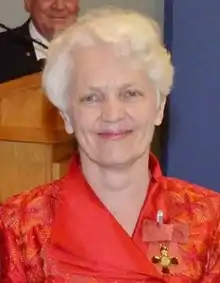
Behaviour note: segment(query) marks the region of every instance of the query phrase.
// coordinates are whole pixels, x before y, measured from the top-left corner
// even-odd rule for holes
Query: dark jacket
[[[32,42],[30,42],[30,37],[28,25],[28,22],[27,22],[21,26],[16,28],[11,31],[7,31],[0,34],[0,83],[2,83],[14,79],[30,74],[32,74],[40,71],[40,67],[37,60]]]

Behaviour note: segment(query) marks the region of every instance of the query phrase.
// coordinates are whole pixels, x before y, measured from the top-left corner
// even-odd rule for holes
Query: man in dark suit
[[[7,31],[0,34],[0,83],[6,82],[10,80],[41,71],[42,67],[41,61],[46,58],[46,50],[40,44],[32,43],[30,39],[33,38],[47,46],[49,41],[51,40],[56,33],[65,28],[73,22],[75,21],[78,13],[78,0],[24,0],[26,10],[30,15],[30,19],[20,27],[13,29],[13,31]]]

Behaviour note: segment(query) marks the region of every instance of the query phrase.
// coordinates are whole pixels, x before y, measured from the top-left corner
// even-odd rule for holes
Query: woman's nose
[[[103,121],[108,122],[116,122],[121,120],[122,118],[123,120],[124,112],[124,108],[123,103],[115,99],[111,99],[113,100],[106,101],[102,107],[102,117]]]

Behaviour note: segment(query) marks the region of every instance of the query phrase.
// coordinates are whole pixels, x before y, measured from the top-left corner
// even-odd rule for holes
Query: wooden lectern
[[[0,85],[0,203],[10,196],[62,177],[65,173],[69,164],[75,145],[73,136],[70,136],[65,133],[63,123],[57,110],[51,104],[44,95],[41,88],[41,73],[39,73],[11,81]]]

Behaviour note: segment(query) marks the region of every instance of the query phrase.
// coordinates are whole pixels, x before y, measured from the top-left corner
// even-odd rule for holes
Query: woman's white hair
[[[68,105],[68,96],[70,92],[70,83],[72,79],[74,68],[74,46],[89,46],[94,45],[99,42],[112,44],[120,52],[125,55],[134,54],[143,64],[149,77],[155,85],[157,92],[161,95],[165,96],[169,94],[173,83],[173,68],[169,54],[163,45],[159,28],[155,21],[150,18],[145,17],[134,11],[126,11],[121,9],[109,7],[111,8],[104,8],[91,11],[79,18],[77,22],[75,23],[52,41],[49,48],[47,60],[45,68],[43,72],[43,87],[48,98],[64,115],[67,115]]]

